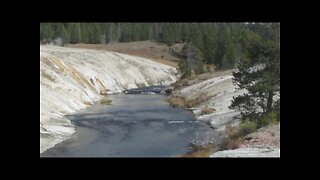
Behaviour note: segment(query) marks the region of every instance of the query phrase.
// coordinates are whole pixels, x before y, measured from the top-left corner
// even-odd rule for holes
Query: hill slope
[[[158,63],[144,58],[112,52],[84,49],[56,47],[54,46],[40,46],[40,105],[41,109],[40,116],[40,153],[60,142],[68,138],[71,134],[75,132],[73,125],[63,116],[65,115],[87,107],[99,100],[106,94],[110,94],[120,92],[127,89],[155,85],[168,85],[176,81],[177,70],[173,67]]]

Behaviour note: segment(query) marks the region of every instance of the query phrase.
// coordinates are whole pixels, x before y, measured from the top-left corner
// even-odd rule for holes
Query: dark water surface
[[[173,157],[184,153],[188,151],[188,145],[192,140],[196,132],[202,132],[211,131],[211,129],[202,123],[196,122],[191,111],[171,107],[167,101],[167,96],[158,94],[153,95],[149,94],[118,94],[116,95],[108,95],[107,98],[113,100],[111,105],[96,104],[89,108],[68,116],[74,124],[77,132],[73,134],[71,138],[40,154],[41,157],[96,157]]]

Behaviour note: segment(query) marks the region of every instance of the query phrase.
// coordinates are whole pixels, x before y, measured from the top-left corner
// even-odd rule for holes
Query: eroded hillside
[[[60,142],[68,138],[71,134],[75,132],[74,128],[70,122],[64,115],[88,107],[103,97],[103,95],[121,92],[127,89],[155,85],[168,85],[176,81],[177,70],[175,68],[139,57],[112,52],[84,49],[70,48],[51,46],[40,46],[40,104],[41,108],[40,119],[40,153]]]

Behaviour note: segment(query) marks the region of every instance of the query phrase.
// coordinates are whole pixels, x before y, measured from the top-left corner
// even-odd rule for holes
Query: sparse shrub
[[[267,114],[262,116],[259,121],[260,123],[260,125],[261,127],[266,126],[270,124],[275,124],[280,121],[280,118],[277,112],[275,111],[273,111]]]
[[[183,97],[179,96],[171,96],[169,99],[170,105],[171,103],[174,107],[178,107],[182,108],[185,107],[185,99]]]
[[[225,129],[225,137],[220,147],[220,150],[226,150],[239,148],[241,145],[243,140],[240,131],[241,130],[240,126],[235,127],[231,127],[229,124]]]
[[[201,114],[201,115],[208,114],[210,114],[214,112],[215,110],[216,109],[206,106],[202,109]]]
[[[240,133],[243,137],[244,136],[253,132],[257,130],[257,126],[255,122],[250,121],[249,119],[245,119],[240,125]]]
[[[181,86],[188,86],[188,81],[187,80],[183,80],[181,83]]]
[[[88,101],[84,101],[86,102],[82,102],[86,105],[90,105],[88,106],[92,105],[92,103]]]
[[[241,145],[243,140],[241,137],[234,137],[230,138],[223,139],[225,140],[223,141],[221,149],[224,150],[229,150],[240,148]]]
[[[189,98],[187,100],[187,98],[180,96],[171,96],[169,99],[169,101],[173,106],[183,108],[189,108],[196,107],[198,106],[212,97],[214,96],[209,96],[201,95],[199,96],[191,98],[193,99]]]
[[[190,77],[191,75],[191,70],[189,69],[185,70],[184,71],[184,72],[182,76],[181,75],[181,79],[185,79]]]
[[[105,98],[100,101],[101,104],[110,105],[112,101],[113,100],[105,99]]]
[[[190,151],[185,154],[184,154],[180,157],[208,157],[214,152],[214,148],[212,144],[206,144],[208,145],[198,146],[194,146],[190,147]]]
[[[140,88],[146,87],[145,83],[136,83],[137,87]],[[161,83],[160,82],[160,84],[161,84]]]

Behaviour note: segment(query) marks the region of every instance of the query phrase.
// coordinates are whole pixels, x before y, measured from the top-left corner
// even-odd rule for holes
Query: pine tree
[[[129,23],[121,23],[121,33],[120,37],[121,35],[120,40],[122,42],[130,42],[131,40],[131,24]]]
[[[269,113],[279,106],[280,100],[274,102],[274,95],[280,95],[280,43],[278,33],[277,26],[273,27],[264,26],[265,30],[270,32],[268,36],[262,36],[251,31],[246,33],[244,44],[245,48],[249,51],[247,57],[241,59],[238,65],[239,72],[233,73],[234,78],[233,79],[234,84],[238,86],[239,89],[247,89],[248,93],[234,98],[230,107],[232,109],[240,110],[243,117],[248,118],[252,121],[255,121],[261,127],[261,117]]]
[[[182,23],[181,28],[181,38],[182,42],[185,42],[189,40],[189,33],[188,28],[186,23]]]
[[[80,43],[78,28],[79,28],[77,24],[73,23],[71,23],[69,27],[70,35],[70,43],[73,44]]]
[[[183,60],[181,64],[180,65],[182,69],[183,77],[181,78],[189,77],[192,73],[193,71],[195,74],[199,74],[204,73],[203,64],[203,55],[199,48],[198,48],[191,43],[186,43],[183,48],[182,50],[182,54]]]
[[[52,23],[41,23],[40,26],[40,39],[43,43],[47,43],[49,42],[53,39],[54,35],[53,27]]]
[[[215,51],[215,47],[216,49],[215,44],[214,35],[213,33],[208,31],[209,32],[203,33],[203,46],[204,44],[203,52],[205,60],[206,63],[208,64],[212,64],[214,63]]]
[[[93,32],[92,30],[93,36],[93,43],[96,44],[101,43],[101,36],[102,34],[100,29],[100,25],[99,23],[95,23],[91,26],[93,26]]]
[[[167,24],[163,24],[162,27],[162,32],[160,34],[160,40],[161,38],[160,42],[162,42],[166,43],[170,46],[172,45],[174,41],[172,27],[170,24],[171,23],[165,23]]]
[[[226,45],[225,48],[226,46],[225,51],[225,55],[224,53],[222,64],[223,68],[227,69],[234,68],[236,61],[237,60],[236,57],[235,45],[232,40],[229,40]]]
[[[190,42],[196,47],[202,51],[203,51],[204,48],[203,43],[202,34],[198,24],[194,23],[192,23],[190,28],[189,37],[189,42]]]
[[[132,23],[130,28],[131,30],[131,40],[129,41],[138,41],[140,37],[140,33],[138,32],[141,32],[139,28],[139,24],[137,23]]]

